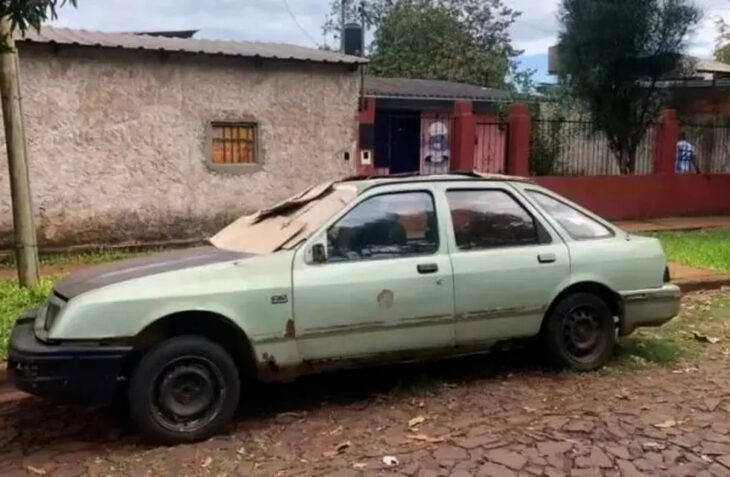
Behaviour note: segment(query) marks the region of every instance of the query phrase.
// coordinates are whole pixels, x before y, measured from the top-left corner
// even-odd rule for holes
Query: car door
[[[303,360],[342,359],[413,350],[454,346],[454,320],[453,278],[446,240],[442,239],[446,226],[436,214],[436,203],[433,191],[422,187],[413,190],[372,193],[347,211],[321,234],[327,243],[327,257],[325,263],[312,263],[306,257],[306,246],[295,260],[293,274],[295,327],[299,353]]]
[[[570,273],[570,259],[567,247],[557,234],[539,221],[535,212],[509,185],[495,184],[487,188],[452,188],[445,192],[451,214],[452,265],[454,270],[456,323],[455,328],[457,347],[501,339],[531,336],[539,332],[542,319],[552,298]]]

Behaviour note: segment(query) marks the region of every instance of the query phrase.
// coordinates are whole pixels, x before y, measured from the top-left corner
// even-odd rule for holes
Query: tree
[[[429,79],[452,80],[475,84],[498,84],[503,82],[508,64],[508,58],[490,58],[489,53],[482,48],[468,30],[447,8],[429,5],[425,2],[401,3],[391,10],[376,32],[368,72],[377,76],[404,77]]]
[[[561,78],[576,97],[587,106],[596,131],[605,134],[622,173],[633,173],[636,165],[636,152],[645,135],[650,122],[656,119],[665,99],[663,89],[657,87],[658,81],[670,74],[680,72],[686,65],[682,55],[685,50],[688,31],[700,20],[700,11],[688,0],[563,0],[560,15],[562,26],[559,43]]]
[[[714,52],[716,60],[730,64],[730,25],[722,18],[717,18],[716,24],[719,33],[715,45],[715,52]]]
[[[374,40],[368,49],[372,54],[369,72],[378,75],[441,79],[464,81],[481,85],[503,86],[513,64],[509,59],[521,53],[512,47],[509,36],[509,28],[520,13],[504,6],[501,0],[367,0],[364,14],[366,28],[373,33]],[[323,27],[324,33],[339,38],[341,0],[332,0],[332,9]],[[356,0],[345,0],[345,22],[360,21],[360,2]]]
[[[43,22],[49,18],[55,18],[57,7],[65,5],[66,0],[0,0],[0,90],[2,97],[3,118],[7,151],[13,213],[16,260],[20,284],[24,286],[34,286],[39,278],[37,243],[34,224],[23,120],[18,71],[18,58],[14,42],[14,34],[17,28],[23,35],[30,27],[39,30]],[[76,5],[76,0],[67,0],[71,4]]]

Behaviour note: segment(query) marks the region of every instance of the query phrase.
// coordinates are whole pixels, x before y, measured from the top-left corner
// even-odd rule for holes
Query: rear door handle
[[[542,254],[538,255],[538,262],[542,264],[556,263],[557,259],[555,254],[549,253],[551,254]]]
[[[438,272],[438,265],[436,264],[421,264],[417,266],[417,269],[420,274],[433,274]]]

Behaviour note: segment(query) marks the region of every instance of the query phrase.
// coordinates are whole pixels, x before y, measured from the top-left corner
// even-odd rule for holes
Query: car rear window
[[[560,224],[573,239],[582,240],[604,238],[614,235],[607,227],[580,211],[555,198],[540,192],[531,190],[527,192],[530,197],[537,202],[540,207]]]

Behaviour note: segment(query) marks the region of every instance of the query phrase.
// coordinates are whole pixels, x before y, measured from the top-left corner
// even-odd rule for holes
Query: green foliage
[[[563,0],[560,16],[562,27],[559,44],[561,76],[574,95],[588,107],[597,131],[604,133],[623,173],[634,172],[636,164],[636,152],[647,131],[648,123],[656,119],[665,99],[663,90],[655,86],[662,77],[681,71],[684,65],[681,55],[686,47],[687,34],[700,20],[700,11],[688,0]]]
[[[17,318],[22,314],[40,305],[51,292],[55,281],[54,279],[45,278],[41,280],[35,288],[30,289],[22,287],[15,281],[0,281],[0,361],[4,361],[7,354],[7,348],[8,342],[12,328]]]
[[[490,79],[503,81],[507,65],[506,58],[491,62],[487,52],[483,50],[467,29],[447,8],[428,5],[426,1],[412,4],[400,3],[389,14],[376,32],[373,51],[368,68],[369,73],[378,76],[452,80],[475,84],[490,84]]]
[[[717,18],[716,25],[719,33],[715,45],[715,59],[722,62],[730,64],[730,25],[722,18]]]
[[[376,75],[439,79],[462,81],[481,85],[504,86],[507,73],[529,74],[516,69],[510,59],[520,53],[512,47],[509,36],[509,28],[519,14],[503,5],[502,0],[369,0],[366,4],[365,19],[366,27],[374,33],[374,42],[368,49],[372,54],[369,72]],[[338,36],[341,0],[332,0],[331,12],[323,28],[325,35]],[[346,22],[360,21],[359,2],[355,0],[347,0],[346,5]]]
[[[705,230],[686,232],[661,232],[653,233],[652,236],[660,239],[669,260],[691,266],[730,273],[730,229],[717,229],[715,230]]]
[[[533,176],[547,176],[554,175],[559,168],[560,164],[559,159],[562,148],[562,132],[564,123],[558,120],[544,122],[534,121],[531,129],[530,158],[530,174]]]
[[[57,9],[68,3],[76,8],[77,0],[0,0],[0,18],[9,17],[13,28],[19,30],[23,33],[27,30],[32,28],[38,31],[41,27],[42,23],[49,19],[55,19],[57,16]]]

